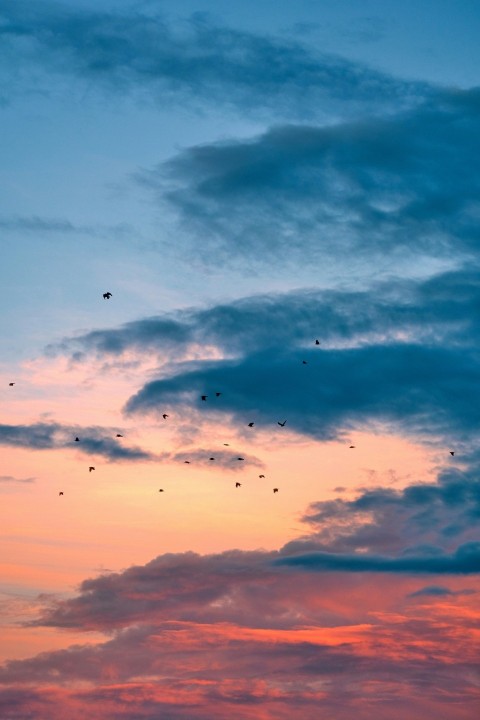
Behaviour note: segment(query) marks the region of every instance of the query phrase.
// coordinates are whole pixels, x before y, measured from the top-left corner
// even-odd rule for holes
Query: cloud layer
[[[357,106],[371,110],[388,110],[415,102],[429,91],[427,84],[397,80],[363,65],[329,55],[314,52],[298,43],[268,35],[257,35],[244,31],[212,25],[205,15],[197,14],[182,23],[175,24],[158,14],[127,11],[113,13],[74,8],[67,4],[48,2],[37,8],[26,2],[6,0],[0,12],[4,64],[8,65],[14,56],[16,63],[36,66],[57,74],[95,82],[99,87],[124,94],[146,91],[164,104],[168,99],[202,106],[214,103],[247,113],[280,115],[286,118],[323,116],[329,112],[344,113]]]

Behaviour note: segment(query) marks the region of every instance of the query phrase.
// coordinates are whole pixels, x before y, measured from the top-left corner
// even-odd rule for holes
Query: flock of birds
[[[113,295],[110,291],[103,293],[103,299],[109,300]],[[285,427],[287,420],[282,421],[277,421],[277,424],[281,427]],[[208,398],[208,395],[201,395],[201,401],[206,402]],[[89,473],[95,471],[95,466],[88,466]],[[164,412],[162,416],[165,421],[170,416]],[[252,429],[255,424],[254,422],[249,422],[247,426]],[[235,484],[235,488],[239,488],[243,485],[237,481]],[[215,392],[215,397],[219,397],[223,394],[219,391]],[[274,486],[273,491],[274,494],[279,492],[279,488]],[[115,438],[123,438],[123,434],[117,433]],[[8,382],[9,386],[12,387],[17,383],[14,382]],[[320,341],[316,338],[315,343],[316,346],[320,345]],[[244,457],[237,457],[237,461],[244,461]],[[80,438],[76,435],[75,442],[80,442]],[[455,451],[449,451],[451,456],[455,456]],[[258,476],[261,479],[266,477],[263,473]],[[350,445],[348,449],[355,449],[355,445]],[[190,460],[184,460],[184,464],[190,464]],[[63,496],[65,492],[59,491],[58,495]],[[302,364],[307,364],[307,360],[302,360]],[[214,461],[216,457],[210,457],[209,460]],[[164,492],[164,488],[160,488],[158,492]],[[229,446],[229,443],[224,443],[224,446]]]

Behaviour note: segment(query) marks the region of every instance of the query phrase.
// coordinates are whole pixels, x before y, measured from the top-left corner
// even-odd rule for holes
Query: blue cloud
[[[248,259],[269,267],[290,260],[301,262],[336,258],[341,264],[365,262],[393,252],[397,267],[413,256],[443,258],[478,256],[479,235],[477,209],[480,181],[473,158],[480,153],[480,91],[442,92],[419,107],[392,117],[358,119],[329,126],[277,126],[252,139],[215,142],[182,150],[175,158],[138,175],[140,182],[153,191],[160,202],[177,211],[185,243],[199,255],[227,263]]]
[[[280,558],[272,561],[273,565],[300,569],[315,572],[333,571],[426,574],[475,574],[480,573],[480,542],[461,545],[453,554],[441,554],[433,556],[422,555],[403,557],[390,557],[378,555],[346,554],[318,552],[314,552]]]
[[[124,446],[113,438],[107,436],[105,429],[94,427],[67,426],[56,423],[36,423],[28,425],[0,425],[0,445],[25,448],[33,450],[42,450],[66,448],[74,449],[88,455],[96,455],[104,457],[112,461],[142,461],[151,460],[156,457],[150,453],[139,448]],[[79,442],[74,441],[77,435],[81,438]]]
[[[177,26],[158,14],[124,10],[112,12],[73,8],[69,4],[45,2],[39,6],[20,0],[4,0],[0,12],[4,64],[33,63],[51,73],[88,79],[121,93],[130,93],[146,86],[163,105],[170,100],[202,104],[206,101],[246,112],[273,112],[284,117],[315,116],[324,115],[327,108],[340,113],[359,106],[364,110],[382,110],[408,106],[430,92],[426,84],[397,80],[363,65],[312,51],[299,43],[213,25],[206,16],[197,14]]]

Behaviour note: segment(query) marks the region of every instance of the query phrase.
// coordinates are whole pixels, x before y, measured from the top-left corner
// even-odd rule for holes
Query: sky
[[[474,0],[318,0],[276,1],[164,0],[3,0],[0,9],[0,110],[2,147],[0,215],[0,448],[0,717],[4,720],[281,720],[420,719],[474,720],[479,707],[480,478],[480,201],[480,5]]]

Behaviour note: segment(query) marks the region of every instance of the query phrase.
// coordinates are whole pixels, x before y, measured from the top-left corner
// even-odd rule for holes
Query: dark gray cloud
[[[432,348],[406,343],[386,346],[378,345],[364,348],[253,353],[241,360],[205,361],[201,366],[171,377],[147,383],[126,405],[127,413],[158,412],[177,403],[187,403],[198,410],[201,406],[200,393],[212,394],[217,387],[223,388],[222,413],[235,416],[237,422],[248,415],[256,418],[257,430],[287,419],[289,429],[321,439],[334,439],[352,427],[368,429],[370,422],[392,423],[404,433],[420,433],[425,437],[454,436],[458,442],[477,434],[480,426],[480,368],[474,351]]]
[[[472,264],[455,271],[445,272],[424,280],[407,280],[391,279],[387,282],[374,284],[367,289],[337,290],[306,289],[283,294],[258,295],[204,309],[195,309],[130,322],[118,328],[96,330],[48,348],[49,353],[74,353],[78,360],[93,354],[118,356],[127,351],[154,352],[161,357],[180,363],[194,345],[213,345],[226,354],[237,357],[268,349],[276,352],[286,348],[311,349],[315,339],[319,339],[322,348],[364,346],[375,342],[389,344],[399,340],[417,342],[430,346],[439,345],[470,346],[473,340],[480,337],[480,323],[477,310],[480,303],[480,273],[477,266]]]
[[[49,351],[69,353],[76,359],[111,356],[119,362],[123,353],[154,354],[162,365],[158,379],[146,384],[126,403],[127,412],[161,412],[179,406],[208,414],[215,411],[234,418],[236,423],[254,419],[257,428],[276,426],[276,421],[288,418],[288,429],[320,438],[336,438],[355,427],[368,428],[372,422],[391,423],[404,434],[421,433],[424,437],[461,448],[466,441],[475,442],[480,420],[478,399],[480,372],[478,359],[480,284],[478,268],[474,266],[440,274],[426,280],[394,280],[363,290],[310,290],[253,297],[228,304],[135,321],[118,328],[95,331],[65,342]],[[187,361],[190,353],[203,345],[216,347],[225,360]],[[221,402],[201,402],[202,393],[213,397],[221,389]]]
[[[98,455],[113,461],[131,460],[132,461],[152,460],[156,457],[150,453],[139,448],[122,445],[113,437],[108,437],[107,432],[104,428],[71,426],[54,423],[35,423],[28,425],[16,425],[0,424],[0,445],[25,448],[33,450],[42,450],[66,448],[74,449],[88,455]],[[80,442],[75,441],[76,436],[80,437]]]
[[[139,175],[139,180],[177,211],[186,242],[199,254],[222,263],[246,259],[271,267],[287,261],[336,261],[337,269],[352,264],[360,266],[387,254],[397,267],[411,262],[411,256],[452,259],[452,251],[458,256],[477,255],[479,238],[478,219],[479,174],[474,160],[480,152],[480,92],[476,90],[443,93],[417,109],[388,118],[364,118],[328,126],[278,126],[253,139],[216,142],[182,150],[175,158]]]
[[[419,547],[424,552],[438,552],[438,548],[450,550],[457,544],[473,541],[478,538],[478,523],[480,516],[480,488],[478,456],[473,459],[470,455],[468,467],[462,470],[452,467],[443,467],[434,483],[413,483],[401,490],[382,487],[360,490],[354,500],[338,499],[312,503],[303,519],[315,534],[305,537],[306,549],[321,549],[339,553],[356,551],[369,553],[418,554]],[[290,544],[286,547],[292,552],[302,551],[302,540]]]
[[[390,109],[411,104],[430,91],[426,84],[397,80],[368,67],[333,56],[317,53],[296,42],[212,25],[205,14],[196,14],[188,20],[174,25],[165,18],[153,13],[142,13],[141,9],[112,12],[74,8],[66,3],[43,2],[41,7],[21,0],[5,0],[0,10],[3,63],[9,66],[27,63],[35,67],[38,80],[38,67],[59,74],[81,78],[121,93],[148,89],[163,105],[170,99],[202,105],[207,102],[255,113],[272,112],[287,118],[324,115],[331,111],[342,113],[360,106],[361,111]]]
[[[337,553],[311,552],[300,555],[294,555],[273,561],[280,566],[297,567],[316,572],[334,571],[355,572],[375,572],[421,574],[475,574],[480,572],[480,542],[461,545],[454,554],[448,555],[417,556],[395,557],[355,554],[350,555]]]
[[[476,591],[469,589],[455,591],[443,586],[434,585],[432,586],[426,586],[408,595],[408,597],[452,597],[464,595],[474,594]]]

